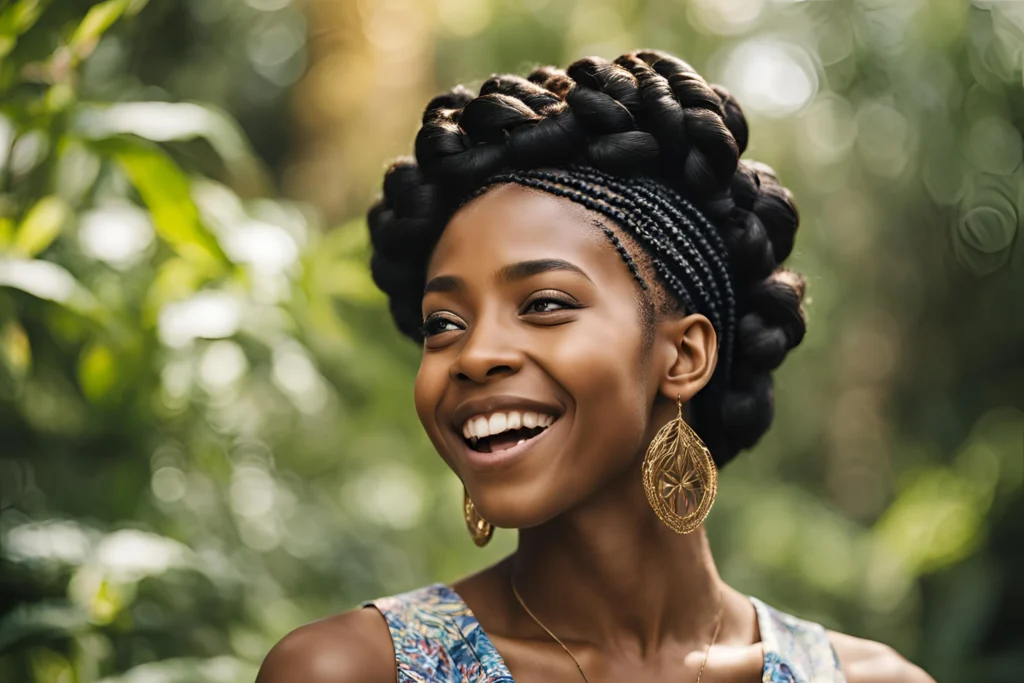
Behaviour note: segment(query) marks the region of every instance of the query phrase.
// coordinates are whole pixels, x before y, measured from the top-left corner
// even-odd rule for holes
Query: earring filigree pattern
[[[677,399],[678,415],[658,431],[651,443],[643,464],[643,482],[648,501],[658,516],[665,524],[678,533],[690,533],[701,524],[709,512],[717,492],[717,471],[710,453],[699,437],[683,419],[681,399]]]

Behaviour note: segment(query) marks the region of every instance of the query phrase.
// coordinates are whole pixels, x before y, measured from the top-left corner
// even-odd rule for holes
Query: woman
[[[415,387],[415,407],[431,441],[465,486],[464,513],[475,542],[487,543],[493,525],[521,530],[514,555],[450,586],[436,584],[302,627],[278,643],[262,666],[259,682],[527,681],[925,682],[933,679],[885,646],[836,633],[772,608],[727,586],[718,576],[702,524],[717,491],[717,469],[758,440],[773,419],[771,372],[804,335],[803,280],[779,266],[791,251],[798,218],[790,195],[767,166],[739,160],[748,137],[741,108],[723,87],[708,85],[689,65],[663,52],[642,51],[610,61],[587,57],[564,70],[539,67],[528,78],[494,75],[475,97],[462,86],[429,102],[412,159],[397,160],[385,174],[383,196],[369,211],[374,274],[401,332],[424,345]]]

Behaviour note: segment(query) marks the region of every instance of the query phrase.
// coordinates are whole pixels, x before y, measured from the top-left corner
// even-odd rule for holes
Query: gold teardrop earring
[[[683,419],[681,396],[677,395],[677,416],[658,431],[650,445],[643,462],[643,483],[648,500],[655,513],[669,528],[678,533],[690,533],[702,523],[710,510],[717,492],[717,470],[709,451],[697,434]]]
[[[464,498],[463,509],[465,521],[469,532],[475,544],[479,547],[485,546],[490,540],[493,533],[493,525],[485,520],[479,513],[474,504],[469,496],[468,492],[464,487]]]

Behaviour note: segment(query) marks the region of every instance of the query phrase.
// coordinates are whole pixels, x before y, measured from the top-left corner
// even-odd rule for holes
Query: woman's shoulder
[[[813,680],[840,680],[846,683],[935,683],[933,678],[885,644],[826,629],[819,624],[776,609],[752,597],[758,616],[762,645],[766,654],[766,669],[774,663],[767,661],[768,654],[777,655],[778,665],[794,663]]]
[[[256,683],[344,683],[352,681],[372,683],[377,681],[393,683],[397,677],[396,642],[400,648],[402,661],[408,666],[442,666],[444,662],[436,661],[432,649],[436,645],[449,646],[458,655],[457,643],[451,642],[452,632],[447,626],[454,621],[461,627],[458,632],[465,636],[479,635],[469,622],[472,618],[461,598],[445,584],[436,583],[413,590],[367,601],[362,607],[308,624],[291,632],[272,648],[263,663]]]
[[[827,634],[839,660],[847,683],[935,683],[934,678],[917,666],[910,662],[888,645],[829,630]]]
[[[351,682],[382,683],[393,683],[397,677],[394,651],[388,625],[378,610],[363,608],[328,617],[301,627],[288,634],[271,649],[261,667],[256,683],[347,683]]]

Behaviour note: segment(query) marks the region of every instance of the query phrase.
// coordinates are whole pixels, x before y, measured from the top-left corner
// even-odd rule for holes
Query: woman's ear
[[[658,342],[665,350],[668,360],[660,384],[661,393],[673,401],[679,396],[685,404],[710,381],[717,364],[717,335],[709,319],[701,314],[692,314],[685,317],[663,321],[658,324]]]

